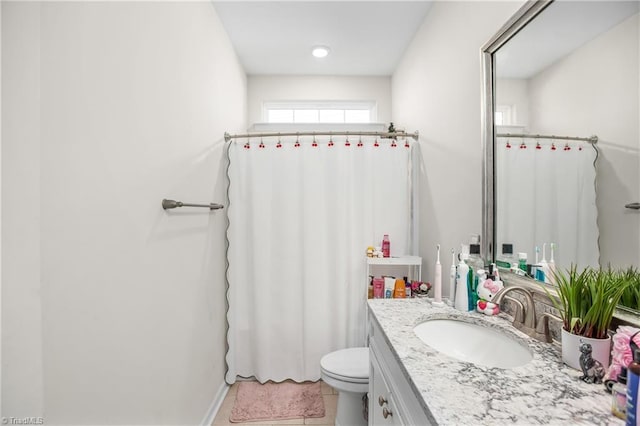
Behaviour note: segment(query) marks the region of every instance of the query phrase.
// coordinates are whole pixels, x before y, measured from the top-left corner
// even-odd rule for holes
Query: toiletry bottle
[[[368,299],[372,299],[374,295],[373,276],[369,276],[368,296]]]
[[[373,280],[373,298],[384,298],[384,291],[385,293],[384,284],[384,278],[380,277],[374,277]]]
[[[461,311],[469,311],[468,285],[468,278],[469,268],[467,264],[465,263],[461,253],[460,257],[460,261],[457,267],[456,274],[455,308]]]
[[[526,273],[527,271],[527,254],[525,253],[518,253],[518,268]]]
[[[383,257],[387,258],[390,257],[390,243],[389,236],[388,234],[384,234],[382,243],[382,247]]]
[[[396,279],[395,283],[394,290],[393,298],[405,298],[406,292],[405,287],[405,283],[403,279]]]
[[[617,383],[614,384],[612,388],[612,414],[622,419],[626,419],[626,404],[627,382],[627,368],[622,367],[620,373],[617,378]]]
[[[484,263],[480,256],[480,244],[472,243],[469,247],[469,257],[466,261],[470,269],[470,274],[469,279],[470,287],[469,291],[470,297],[470,310],[475,310],[478,301],[477,290],[479,279],[477,271],[484,269]],[[480,236],[476,236],[478,241]]]
[[[410,298],[413,297],[412,292],[412,288],[411,284],[406,276],[404,277],[405,287],[405,296],[406,298]]]
[[[638,414],[638,390],[640,378],[640,350],[636,347],[633,351],[633,362],[627,367],[628,373],[626,413],[626,426],[636,426],[639,418]]]
[[[451,253],[452,257],[450,270],[449,283],[449,305],[454,307],[455,301],[456,276],[456,271],[455,254],[454,249],[451,249]]]
[[[395,285],[395,278],[386,276],[384,278],[384,298],[393,298],[393,296]]]

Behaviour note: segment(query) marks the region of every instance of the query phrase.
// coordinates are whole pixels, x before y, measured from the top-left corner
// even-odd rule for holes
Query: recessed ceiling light
[[[322,58],[326,57],[329,53],[329,48],[325,46],[315,46],[312,51],[312,55],[317,58]]]

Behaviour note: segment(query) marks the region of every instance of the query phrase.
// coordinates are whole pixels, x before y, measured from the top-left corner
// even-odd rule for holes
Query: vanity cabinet
[[[378,324],[374,319],[369,318],[369,349],[370,353],[369,384],[369,400],[368,413],[370,426],[385,425],[421,425],[428,426],[433,423],[429,420],[425,408],[421,405],[415,392],[407,380],[401,366],[394,356]]]

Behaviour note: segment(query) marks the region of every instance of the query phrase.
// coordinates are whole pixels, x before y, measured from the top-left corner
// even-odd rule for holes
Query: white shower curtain
[[[365,320],[367,289],[365,254],[368,245],[379,246],[384,234],[390,234],[392,256],[410,254],[412,227],[412,152],[418,146],[399,141],[393,146],[390,140],[352,139],[346,147],[345,138],[316,138],[316,143],[301,137],[297,147],[296,139],[253,141],[248,146],[245,140],[232,141],[228,148],[229,155],[228,302],[228,322],[227,383],[234,383],[237,377],[254,377],[261,382],[291,379],[296,381],[317,380],[320,376],[319,359],[326,353],[341,348],[364,345],[366,334]]]
[[[596,153],[590,143],[539,141],[539,147],[535,139],[513,139],[500,138],[498,142],[496,156],[497,183],[496,190],[497,215],[496,224],[498,257],[503,243],[513,243],[516,256],[518,252],[528,253],[528,263],[535,263],[535,246],[542,250],[543,243],[547,243],[546,261],[550,256],[549,243],[556,243],[555,260],[558,267],[567,268],[573,263],[581,267],[592,266],[597,267],[599,263],[598,233],[595,183],[596,171],[594,164]]]

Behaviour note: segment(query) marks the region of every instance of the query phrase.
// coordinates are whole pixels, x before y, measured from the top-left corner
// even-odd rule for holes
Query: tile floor
[[[325,408],[325,417],[319,418],[305,418],[285,420],[264,421],[240,423],[230,423],[229,418],[234,404],[238,383],[236,382],[229,390],[211,426],[227,426],[231,425],[240,426],[245,425],[249,426],[276,425],[302,425],[333,426],[337,407],[337,392],[331,387],[323,382],[321,382],[321,386]]]

